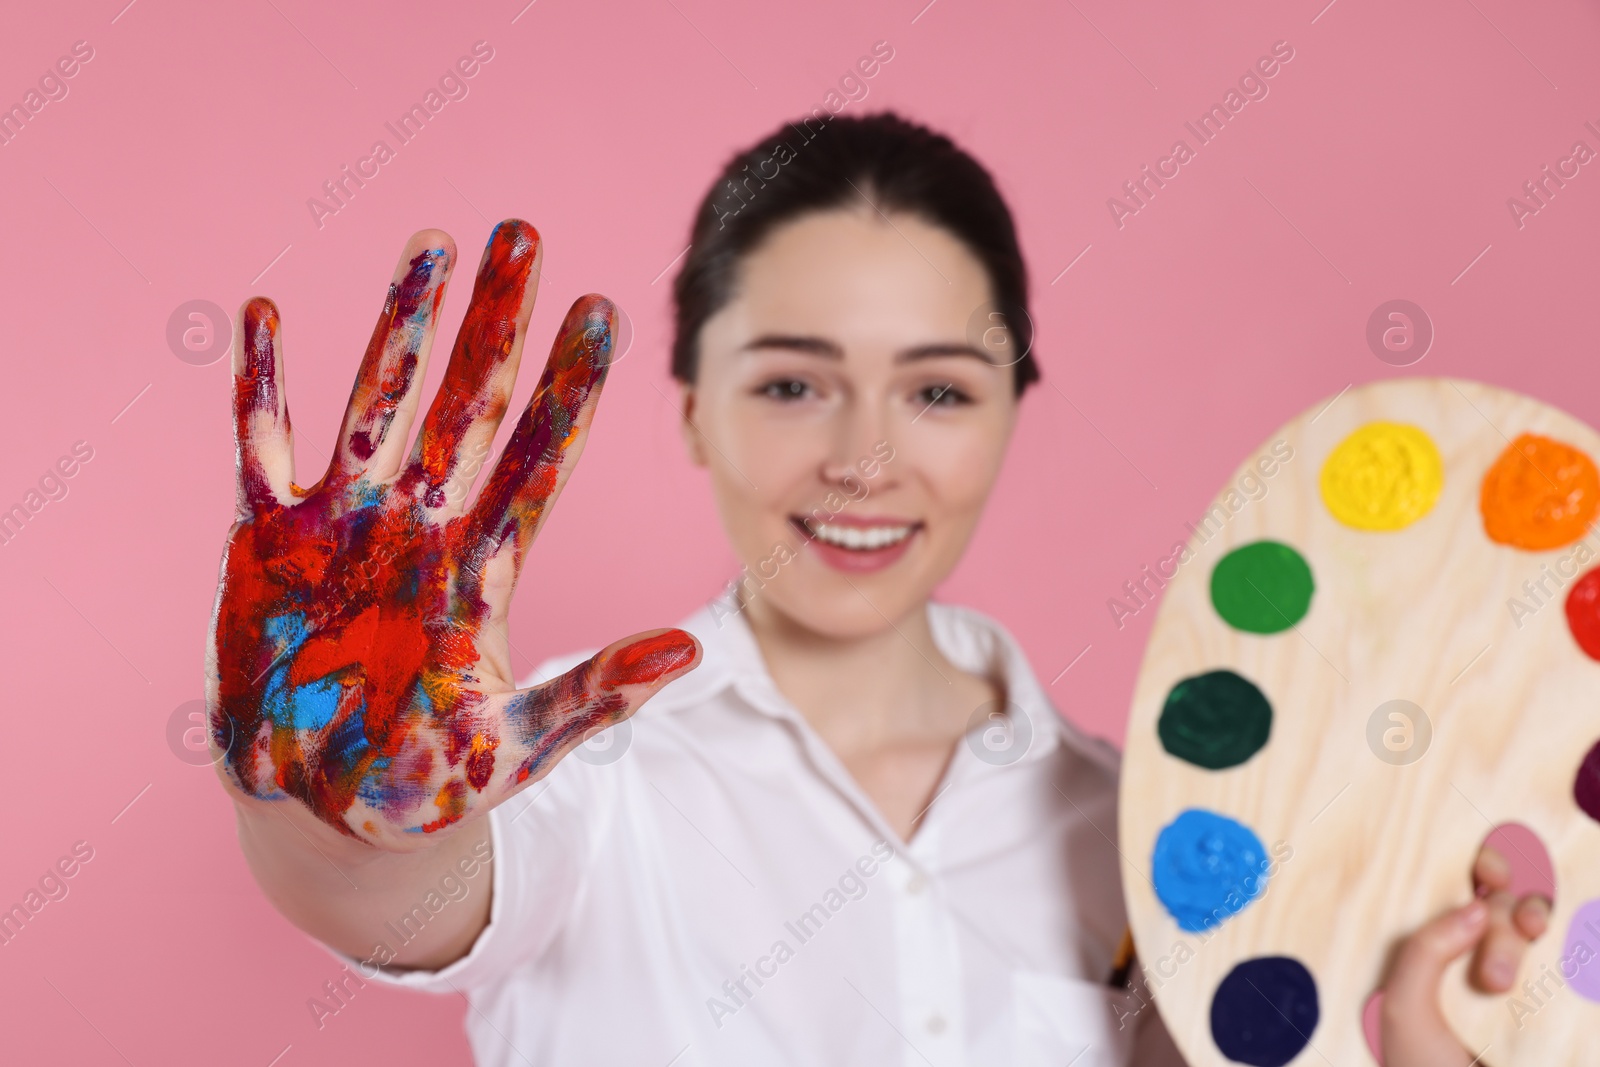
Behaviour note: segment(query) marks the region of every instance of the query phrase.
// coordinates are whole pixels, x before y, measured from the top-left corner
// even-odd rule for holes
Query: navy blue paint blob
[[[1259,1067],[1284,1067],[1308,1046],[1320,1016],[1316,981],[1304,965],[1291,957],[1271,956],[1242,961],[1221,981],[1213,997],[1210,1015],[1213,1040],[1223,1055],[1233,1062]]]
[[[1204,809],[1187,809],[1159,833],[1152,857],[1152,880],[1158,898],[1184,931],[1199,932],[1214,927],[1247,905],[1264,891],[1272,863],[1258,837],[1245,825]]]

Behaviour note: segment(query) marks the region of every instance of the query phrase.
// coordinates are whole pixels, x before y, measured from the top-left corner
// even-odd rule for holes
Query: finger
[[[400,468],[409,430],[419,403],[420,389],[435,332],[438,313],[457,254],[451,237],[438,230],[423,230],[412,236],[405,246],[389,286],[387,297],[358,371],[329,473],[342,472],[349,478],[365,471],[372,480],[387,480]]]
[[[482,256],[471,299],[442,382],[413,449],[402,487],[417,492],[429,508],[459,511],[509,403],[537,285],[538,270],[542,257],[542,242],[536,230],[526,222],[509,218],[495,228]]]
[[[1547,929],[1552,909],[1552,903],[1545,897],[1531,893],[1520,900],[1513,911],[1513,922],[1522,936],[1531,941],[1543,936]]]
[[[277,307],[266,297],[253,297],[241,307],[232,364],[234,378],[233,396],[239,507],[243,517],[290,501],[293,473],[292,436],[286,400],[281,345],[281,325]]]
[[[579,458],[609,368],[616,317],[615,305],[600,295],[592,294],[577,299],[563,322],[540,381],[472,511],[474,542],[481,561],[494,556],[507,543],[513,544],[516,567],[538,531]]]
[[[503,787],[512,789],[543,776],[560,758],[594,732],[629,717],[661,688],[697,665],[702,654],[698,641],[684,630],[670,629],[641,633],[610,645],[590,659],[548,683],[512,694],[503,711],[515,762],[495,771]]]
[[[1482,846],[1475,860],[1473,871],[1476,894],[1481,898],[1494,892],[1506,890],[1510,887],[1512,876],[1511,866],[1503,854],[1488,844]]]
[[[1486,931],[1477,948],[1470,972],[1472,983],[1484,992],[1502,992],[1510,987],[1513,983],[1527,943],[1513,923],[1512,914],[1517,899],[1505,890],[1497,890],[1484,899],[1488,907],[1489,917]]]

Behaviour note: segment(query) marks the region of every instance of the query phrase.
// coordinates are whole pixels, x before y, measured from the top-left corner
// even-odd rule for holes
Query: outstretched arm
[[[207,653],[209,728],[224,784],[235,800],[242,846],[259,883],[286,917],[334,947],[360,956],[385,916],[403,911],[452,867],[485,850],[488,811],[538,779],[590,733],[627,717],[660,687],[697,663],[700,647],[682,630],[653,631],[622,640],[545,686],[518,690],[511,675],[506,625],[510,599],[527,552],[579,456],[609,367],[616,311],[602,296],[583,296],[568,311],[536,390],[481,491],[469,501],[479,465],[508,407],[536,289],[542,243],[531,225],[508,219],[492,233],[440,388],[409,452],[406,448],[439,309],[455,259],[454,243],[439,231],[422,231],[407,243],[362,362],[329,469],[310,489],[294,483],[279,311],[268,299],[253,298],[241,310],[233,368],[239,515],[228,536]],[[407,946],[401,964],[434,965],[459,956],[482,928],[489,910],[486,891]]]

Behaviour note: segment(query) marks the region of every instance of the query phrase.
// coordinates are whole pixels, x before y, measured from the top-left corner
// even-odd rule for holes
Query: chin
[[[799,595],[783,595],[770,589],[762,595],[767,612],[806,632],[825,639],[843,641],[862,639],[893,631],[889,620],[898,621],[913,604],[879,604],[882,615],[846,585],[842,595],[829,591],[810,589]]]
[[[925,560],[909,556],[886,568],[852,572],[827,565],[803,550],[800,557],[776,579],[755,592],[755,599],[762,601],[768,611],[809,632],[825,638],[843,640],[865,638],[892,630],[906,617],[924,606],[937,583],[938,576],[926,573]]]

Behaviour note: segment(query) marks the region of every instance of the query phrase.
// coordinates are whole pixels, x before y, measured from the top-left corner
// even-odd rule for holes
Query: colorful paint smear
[[[1503,451],[1483,478],[1480,493],[1480,507],[1486,534],[1496,542],[1531,551],[1547,550],[1564,546],[1583,537],[1600,507],[1600,472],[1587,454],[1560,441],[1525,432]]]
[[[1320,488],[1324,503],[1337,520],[1356,529],[1372,531],[1397,531],[1424,517],[1433,507],[1443,486],[1443,463],[1431,438],[1417,426],[1376,420],[1352,432],[1330,454],[1320,472]]]
[[[1271,864],[1265,848],[1250,829],[1231,819],[1203,809],[1187,809],[1159,833],[1152,858],[1152,881],[1158,898],[1184,931],[1197,932],[1212,928],[1239,911],[1264,892]]]
[[[1212,571],[1210,589],[1213,606],[1220,616],[1235,629],[1258,634],[1274,634],[1290,628],[1302,620],[1309,608],[1315,585],[1309,565],[1296,549],[1277,541],[1261,540],[1236,548],[1221,559]]]
[[[1316,980],[1302,962],[1287,956],[1266,956],[1242,961],[1224,978],[1213,995],[1210,1016],[1212,1035],[1219,1051],[1231,1061],[1256,1067],[1284,1067],[1306,1048],[1321,1018]]]
[[[1243,764],[1264,747],[1269,738],[1273,715],[1269,701],[1257,686],[1232,671],[1218,670],[1181,680],[1170,690],[1157,724],[1158,735],[1167,753],[1205,769],[1222,770]]]
[[[497,227],[482,258],[472,298],[437,396],[404,465],[397,413],[419,381],[424,348],[443,296],[451,255],[443,248],[421,250],[398,272],[361,365],[335,457],[322,481],[305,490],[289,482],[290,441],[276,307],[259,297],[244,308],[234,388],[241,516],[229,537],[213,623],[216,689],[211,726],[215,744],[232,736],[225,763],[233,784],[253,797],[294,797],[342,833],[393,844],[398,833],[432,833],[459,821],[487,794],[494,803],[590,730],[617,721],[647,687],[694,664],[699,646],[684,631],[667,631],[600,655],[546,686],[519,694],[504,675],[505,564],[514,578],[582,439],[609,366],[615,308],[598,295],[577,300],[563,323],[542,378],[481,494],[464,512],[446,490],[459,476],[465,441],[491,439],[508,402],[540,237],[530,225],[511,219]]]

